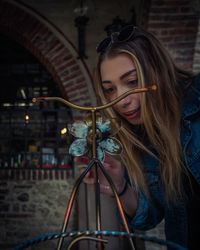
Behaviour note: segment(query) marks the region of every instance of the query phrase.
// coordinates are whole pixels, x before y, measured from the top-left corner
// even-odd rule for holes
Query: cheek
[[[120,104],[118,103],[113,106],[114,111],[120,114],[121,113],[120,110]]]
[[[130,105],[134,107],[136,107],[140,106],[140,101],[141,103],[140,98],[140,94],[132,94],[134,95],[130,95],[132,99],[131,103]],[[121,113],[125,110],[124,109],[120,103],[119,101],[118,103],[113,106],[114,111],[120,114]]]
[[[140,95],[139,94],[135,94],[134,96],[133,94],[133,102],[137,104],[138,105],[140,105]]]

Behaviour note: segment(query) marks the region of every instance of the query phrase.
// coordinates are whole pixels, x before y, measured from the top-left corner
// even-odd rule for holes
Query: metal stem
[[[65,214],[63,224],[61,231],[61,233],[63,233],[65,232],[68,225],[69,219],[72,209],[73,204],[76,197],[77,192],[79,187],[85,176],[90,170],[95,163],[96,162],[92,159],[85,170],[84,171],[79,177],[76,181],[73,188],[68,204]],[[60,250],[62,246],[64,238],[61,237],[58,242],[57,249],[58,250]]]
[[[112,180],[112,179],[107,173],[102,163],[98,160],[96,160],[97,163],[103,174],[107,180],[113,192],[117,205],[118,210],[124,226],[127,233],[131,233],[130,232],[126,218],[124,212],[122,205],[120,200],[115,186]],[[131,246],[133,250],[135,250],[134,244],[132,239],[133,238],[129,237],[129,241]]]
[[[95,199],[95,204],[96,226],[97,230],[101,230],[102,229],[101,222],[101,211],[100,192],[100,186],[98,172],[98,166],[95,161]],[[97,137],[96,126],[96,110],[92,110],[91,112],[92,116],[92,158],[95,160],[97,156],[97,148],[96,141]],[[103,245],[101,241],[98,241],[97,246],[98,250],[103,250]],[[99,239],[102,239],[102,236],[100,235],[96,237]]]

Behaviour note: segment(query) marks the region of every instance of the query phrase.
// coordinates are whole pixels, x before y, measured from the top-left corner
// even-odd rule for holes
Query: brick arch
[[[59,86],[63,97],[74,103],[81,105],[91,105],[94,100],[94,95],[91,78],[88,70],[83,61],[77,59],[77,53],[73,45],[62,32],[46,19],[31,9],[19,2],[11,1],[0,1],[0,32],[7,35],[27,49],[41,62],[52,76],[54,80]],[[79,112],[73,112],[78,116]]]

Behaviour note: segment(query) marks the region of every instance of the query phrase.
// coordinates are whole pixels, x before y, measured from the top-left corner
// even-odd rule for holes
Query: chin
[[[143,123],[142,119],[138,118],[140,119],[128,120],[127,120],[130,124],[135,125],[139,125]]]

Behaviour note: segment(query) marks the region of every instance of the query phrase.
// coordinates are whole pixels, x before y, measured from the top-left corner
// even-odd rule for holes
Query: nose
[[[127,96],[120,101],[119,104],[122,108],[124,108],[128,106],[131,102],[131,98],[132,100],[131,95],[130,95],[128,96]]]

